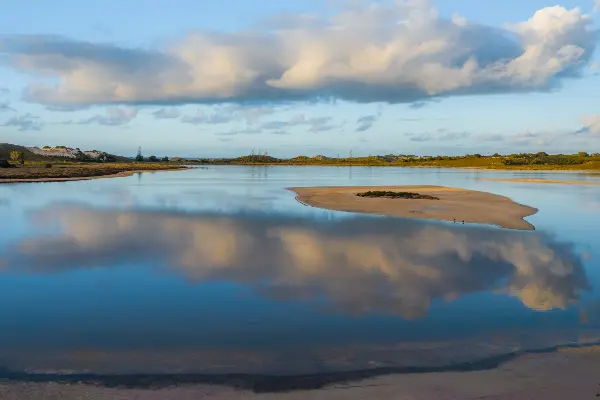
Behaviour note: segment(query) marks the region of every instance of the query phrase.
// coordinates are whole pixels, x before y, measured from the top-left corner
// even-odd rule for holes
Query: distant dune
[[[55,157],[76,158],[77,149],[66,147],[43,148],[35,147],[26,147],[26,149],[35,154],[45,156],[51,157]],[[103,152],[96,150],[92,150],[90,151],[82,151],[85,155],[93,159],[99,159]]]
[[[0,159],[10,160],[10,153],[14,151],[22,152],[25,156],[25,161],[38,161],[61,160],[67,161],[76,159],[78,151],[78,149],[65,146],[49,147],[42,148],[38,147],[29,147],[6,143],[0,143]],[[91,160],[99,160],[103,155],[110,161],[115,161],[119,162],[132,160],[128,158],[111,154],[98,150],[84,150],[81,152]]]

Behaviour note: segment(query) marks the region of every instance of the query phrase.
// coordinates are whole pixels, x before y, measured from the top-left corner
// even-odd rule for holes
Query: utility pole
[[[135,160],[138,161],[143,161],[143,157],[141,145],[140,147],[139,145],[138,150]]]
[[[351,149],[349,152],[349,158],[352,159],[353,157],[353,153]]]

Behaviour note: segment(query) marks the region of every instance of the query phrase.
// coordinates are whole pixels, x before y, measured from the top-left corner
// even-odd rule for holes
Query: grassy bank
[[[23,165],[16,165],[12,168],[0,168],[0,181],[19,180],[32,180],[82,178],[90,177],[109,176],[132,171],[151,171],[172,170],[181,169],[181,166],[165,164],[151,163],[63,163],[48,164],[52,167],[46,167],[47,163],[30,162]]]

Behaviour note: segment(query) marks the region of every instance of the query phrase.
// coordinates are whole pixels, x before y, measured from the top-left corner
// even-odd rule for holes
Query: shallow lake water
[[[0,367],[15,371],[121,373],[208,373],[301,374],[391,367],[440,366],[479,360],[516,351],[540,349],[557,345],[595,343],[600,340],[600,186],[492,182],[481,178],[536,178],[600,181],[600,177],[575,173],[493,172],[472,170],[345,167],[277,167],[211,166],[176,172],[141,173],[130,177],[73,182],[0,185]],[[536,231],[507,230],[489,226],[371,216],[322,210],[301,205],[285,187],[327,185],[396,185],[431,184],[494,192],[540,210],[528,219]]]

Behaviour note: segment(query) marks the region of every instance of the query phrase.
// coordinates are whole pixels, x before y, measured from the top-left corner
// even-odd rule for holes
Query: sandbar
[[[296,199],[303,204],[331,210],[409,218],[413,218],[472,223],[490,224],[510,229],[531,230],[536,228],[523,218],[535,214],[538,209],[514,202],[510,198],[490,193],[457,188],[437,186],[360,186],[341,187],[299,187],[287,188],[297,194]],[[363,198],[355,195],[358,193],[372,190],[385,191],[398,191],[413,192],[438,197],[440,200],[373,198]]]
[[[525,178],[480,178],[481,180],[485,180],[499,182],[509,182],[530,183],[551,184],[574,185],[600,185],[600,181],[580,181],[558,180],[543,179]]]

